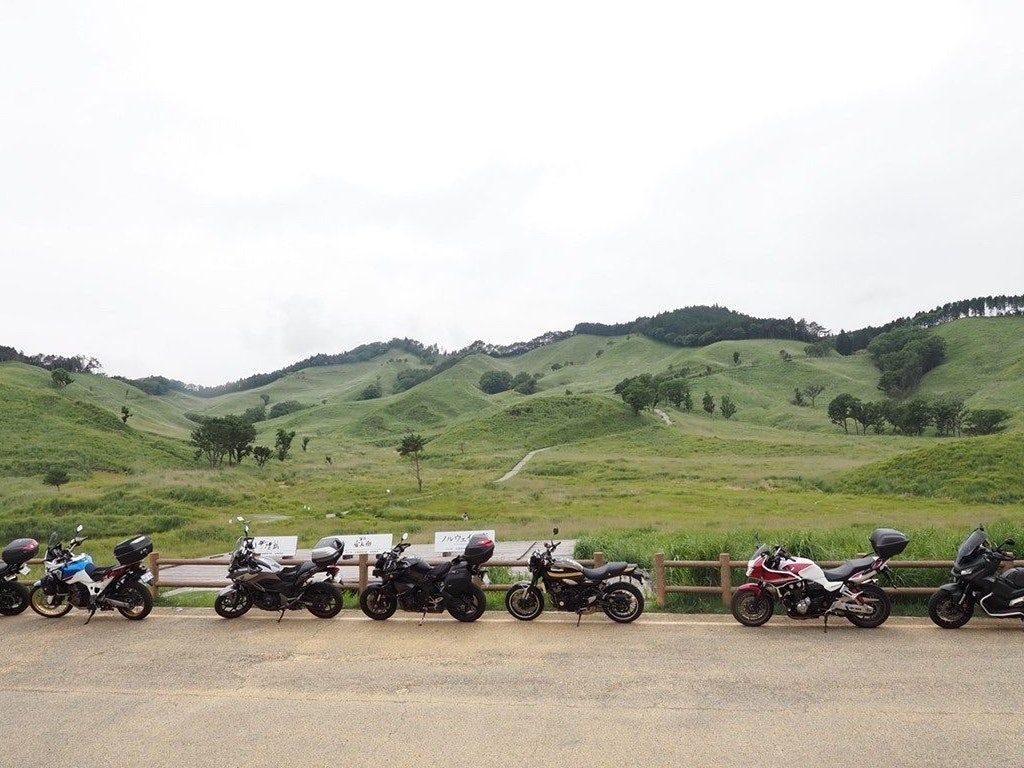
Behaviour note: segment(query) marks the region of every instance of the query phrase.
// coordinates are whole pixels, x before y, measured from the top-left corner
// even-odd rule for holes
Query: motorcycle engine
[[[68,601],[77,608],[89,608],[89,594],[87,588],[82,584],[73,584],[69,586]]]
[[[831,595],[815,585],[810,585],[811,588],[807,589],[802,584],[793,586],[780,596],[789,615],[793,617],[820,616],[831,602]]]
[[[599,593],[595,587],[576,587],[558,584],[552,584],[549,590],[555,604],[558,609],[572,612],[588,610],[592,610],[596,607]]]
[[[277,593],[263,592],[255,592],[253,595],[254,602],[258,608],[269,611],[281,609],[281,595]]]

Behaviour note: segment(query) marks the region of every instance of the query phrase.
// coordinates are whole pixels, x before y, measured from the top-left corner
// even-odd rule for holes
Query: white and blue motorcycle
[[[56,531],[51,535],[43,564],[45,575],[33,587],[30,593],[30,605],[37,614],[47,618],[63,617],[74,607],[89,611],[88,623],[97,610],[116,610],[124,617],[133,620],[143,620],[152,611],[153,601],[148,585],[152,582],[152,574],[140,563],[154,548],[148,536],[138,536],[118,544],[113,551],[119,564],[108,567],[96,567],[90,555],[83,553],[75,554],[73,550],[87,539],[81,535],[83,528],[80,524],[76,530],[76,535],[66,546]]]

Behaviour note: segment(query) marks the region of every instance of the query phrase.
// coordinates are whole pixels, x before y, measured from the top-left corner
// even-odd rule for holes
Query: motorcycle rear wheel
[[[329,583],[317,583],[310,586],[306,591],[306,598],[311,603],[306,606],[308,611],[318,618],[329,619],[335,617],[343,608],[343,595],[340,589]]]
[[[505,605],[508,612],[518,620],[529,621],[539,617],[544,609],[544,596],[537,587],[529,585],[519,585],[507,590],[505,597]]]
[[[29,590],[23,585],[13,581],[6,584],[0,585],[0,614],[11,616],[21,614],[29,605]]]
[[[214,604],[215,612],[220,616],[227,619],[236,618],[241,616],[250,610],[253,604],[253,600],[249,594],[241,590],[237,589],[217,597]]]
[[[928,608],[929,617],[938,626],[945,629],[954,629],[965,625],[973,615],[974,609],[974,601],[967,600],[965,605],[955,599],[951,593],[940,589],[929,599]]]
[[[846,613],[845,618],[859,628],[876,628],[886,621],[891,612],[891,602],[887,594],[879,586],[872,584],[862,584],[857,589],[864,597],[867,603],[873,607],[873,612],[868,615],[857,615]]]
[[[449,597],[447,601],[447,610],[454,618],[461,622],[472,622],[477,620],[483,613],[486,608],[486,599],[484,593],[477,585],[471,584],[464,595],[457,597]]]
[[[118,612],[124,617],[130,620],[140,620],[146,618],[153,608],[153,599],[149,590],[139,584],[130,584],[119,589],[114,595],[114,599],[129,603],[130,607],[117,607]]]
[[[616,582],[605,588],[602,603],[602,609],[609,618],[620,623],[630,623],[636,619],[642,614],[644,607],[644,597],[638,588],[632,584],[625,582]]]
[[[740,590],[733,595],[731,602],[731,608],[732,614],[737,621],[745,626],[756,627],[764,624],[772,617],[774,610],[774,599],[766,592],[762,591]]]
[[[395,612],[397,608],[397,596],[392,592],[379,585],[369,585],[359,596],[360,607],[364,614],[372,619],[380,621],[390,618]]]
[[[44,592],[41,586],[34,586],[30,592],[30,606],[39,615],[48,618],[59,618],[71,611],[72,607],[66,594],[60,594],[50,597]]]

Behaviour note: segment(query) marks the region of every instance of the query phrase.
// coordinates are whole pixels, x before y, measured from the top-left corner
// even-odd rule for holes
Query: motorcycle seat
[[[594,581],[600,581],[609,578],[622,575],[625,571],[629,564],[625,562],[612,562],[597,568],[581,568],[587,579]]]
[[[278,577],[283,580],[292,581],[298,580],[316,569],[315,564],[309,561],[293,566],[287,566],[277,573]]]
[[[828,581],[835,582],[841,582],[846,580],[856,573],[867,570],[875,561],[875,557],[868,557],[851,560],[835,568],[823,571],[823,575]]]
[[[119,566],[99,567],[93,564],[90,564],[86,566],[85,570],[87,574],[93,581],[97,582],[101,581],[106,577],[108,573]]]

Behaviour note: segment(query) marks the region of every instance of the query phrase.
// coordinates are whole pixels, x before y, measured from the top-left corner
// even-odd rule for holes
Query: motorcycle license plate
[[[153,577],[151,572],[147,572],[140,578],[140,582],[145,584],[149,584],[153,582]]]
[[[25,576],[29,575],[31,571],[27,564],[23,564],[19,570],[19,574]]]

